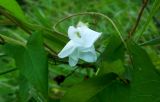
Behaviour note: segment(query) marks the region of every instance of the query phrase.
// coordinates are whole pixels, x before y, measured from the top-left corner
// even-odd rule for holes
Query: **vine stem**
[[[101,13],[93,12],[84,12],[80,13],[77,13],[66,17],[58,21],[53,27],[53,28],[56,33],[62,34],[64,34],[60,32],[56,29],[59,24],[68,19],[76,16],[85,15],[91,15],[95,16],[95,15],[103,17],[110,22],[118,34],[118,35],[122,41],[125,47],[128,49],[127,46],[127,44],[126,44],[124,39],[123,38],[121,33],[116,25],[113,20],[106,15]]]

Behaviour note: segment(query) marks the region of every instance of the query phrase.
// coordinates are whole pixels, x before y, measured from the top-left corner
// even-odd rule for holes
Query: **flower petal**
[[[68,35],[71,40],[77,43],[77,45],[82,45],[83,41],[84,42],[82,38],[80,37],[82,36],[78,29],[73,26],[70,26],[68,30]]]
[[[94,43],[101,35],[101,33],[97,32],[92,30],[87,27],[83,26],[85,27],[80,27],[76,28],[80,31],[78,32],[81,32],[82,38],[85,43],[83,46],[86,47],[91,47]]]
[[[74,26],[70,26],[68,29],[68,36],[70,39],[74,39],[72,38],[76,36],[73,35],[77,32],[77,30]]]
[[[74,59],[70,57],[69,58],[69,65],[72,67],[76,65],[78,63],[78,59]]]
[[[87,62],[95,62],[97,60],[97,56],[96,53],[88,52],[84,52],[80,53],[80,59],[81,59]]]
[[[75,46],[73,41],[69,41],[66,45],[61,51],[58,55],[58,57],[63,58],[69,56],[76,48],[76,46]]]
[[[80,50],[76,49],[75,50],[69,57],[69,64],[70,66],[74,66],[78,63],[79,55],[79,51]]]
[[[81,53],[82,52],[95,52],[95,49],[93,44],[91,47],[86,47],[88,48],[84,47],[78,47]]]
[[[79,58],[87,62],[94,62],[98,59],[97,58],[96,52],[94,46],[91,47],[84,51],[82,50],[80,53]]]

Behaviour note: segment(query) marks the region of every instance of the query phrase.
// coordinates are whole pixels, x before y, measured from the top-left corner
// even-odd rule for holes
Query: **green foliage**
[[[149,102],[154,101],[152,102],[157,102],[160,100],[159,97],[160,94],[157,92],[160,90],[159,87],[160,81],[159,72],[158,74],[155,70],[155,68],[146,52],[139,46],[132,42],[129,42],[128,45],[132,55],[134,68],[129,68],[131,71],[132,78],[129,83],[125,83],[118,80],[113,81],[112,83],[97,95],[96,94],[95,98],[90,100],[89,102],[105,102],[109,101],[114,102]]]
[[[30,97],[27,96],[31,96],[28,94],[33,94],[29,92],[32,92],[33,90],[33,93],[35,88],[37,92],[37,94],[43,95],[45,99],[46,100],[48,96],[48,80],[46,80],[48,77],[47,60],[46,54],[43,47],[43,42],[42,37],[40,33],[36,32],[37,33],[33,33],[33,34],[29,39],[27,43],[26,47],[24,47],[16,45],[12,45],[10,44],[6,45],[6,49],[7,49],[9,54],[12,54],[13,58],[15,59],[17,68],[19,68],[20,72],[20,100],[24,102],[25,101]]]
[[[78,84],[73,87],[70,88],[64,97],[61,102],[74,102],[78,100],[78,102],[86,102],[91,98],[93,97],[102,90],[106,87],[115,79],[116,79],[117,75],[115,74],[114,74],[110,73],[112,74],[107,74],[102,76],[96,77],[86,81],[82,82]]]
[[[123,73],[125,69],[124,68],[123,64],[124,60],[124,55],[125,53],[124,46],[121,41],[121,39],[117,36],[112,36],[111,38],[110,36],[109,42],[103,53],[101,55],[99,61],[100,66],[100,70],[99,74],[101,74],[99,75],[107,73],[112,72],[119,74],[119,75]]]
[[[137,0],[135,2],[128,0],[121,1],[121,0],[113,1],[115,0],[92,0],[92,2],[84,0],[25,0],[19,5],[16,0],[0,0],[0,48],[0,102],[160,102],[159,84],[160,86],[160,51],[159,47],[160,41],[159,33],[160,23],[159,14],[160,0],[150,0],[141,17],[141,19],[134,34],[128,38],[129,34],[128,33],[137,21],[136,20],[142,2]],[[68,41],[67,32],[68,27],[72,25],[76,25],[78,21],[87,22],[90,28],[94,30],[103,33],[101,37],[95,44],[96,52],[97,50],[98,59],[96,63],[87,63],[80,60],[76,67],[72,67],[68,65],[68,59],[61,59],[57,57],[58,52],[63,48]],[[83,15],[73,16],[72,13],[86,12],[90,12]],[[61,19],[66,17],[66,19],[57,25],[55,30],[53,27]],[[100,13],[98,15],[92,13],[94,12]],[[104,18],[105,14],[109,21]],[[68,15],[72,15],[71,17],[67,18]]]
[[[80,100],[77,102],[105,102],[109,101],[114,102],[136,102],[155,101],[153,102],[159,101],[159,97],[158,97],[160,94],[157,92],[159,89],[160,80],[159,73],[157,73],[155,68],[146,52],[140,47],[132,42],[129,42],[128,45],[132,55],[134,68],[130,68],[131,72],[132,78],[129,83],[126,83],[122,81],[114,79],[109,83],[107,84],[107,79],[104,80],[106,81],[102,81],[104,77],[99,79],[93,82],[87,81],[74,86],[75,87],[70,88],[68,92],[64,98],[62,102],[75,102],[76,100]],[[96,90],[95,85],[99,86],[98,87]],[[103,86],[103,87],[100,85],[106,85],[105,87]],[[101,83],[102,82],[106,82],[105,84]],[[88,101],[86,100],[91,99]],[[141,56],[138,55],[141,54]],[[95,95],[94,96],[94,97],[91,96]],[[81,97],[82,95],[83,97],[83,98]],[[90,96],[90,98],[87,97]]]

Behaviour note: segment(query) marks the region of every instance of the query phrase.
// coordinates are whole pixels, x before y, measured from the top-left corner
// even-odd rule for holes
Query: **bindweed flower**
[[[98,59],[97,58],[96,52],[94,47],[94,43],[101,35],[101,33],[94,31],[88,28],[84,23],[80,22],[81,23],[78,23],[77,27],[71,26],[69,27],[68,32],[68,36],[70,40],[66,45],[61,51],[58,55],[60,58],[64,58],[68,56],[69,56],[69,65],[71,66],[75,66],[78,62],[79,59],[83,60],[87,62],[94,62]]]

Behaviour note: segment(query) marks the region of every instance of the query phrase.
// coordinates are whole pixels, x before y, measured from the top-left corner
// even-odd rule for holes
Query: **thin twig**
[[[131,38],[135,32],[138,26],[142,16],[144,10],[147,5],[147,4],[149,0],[143,0],[143,3],[140,10],[135,24],[129,33],[129,36],[127,37]]]

